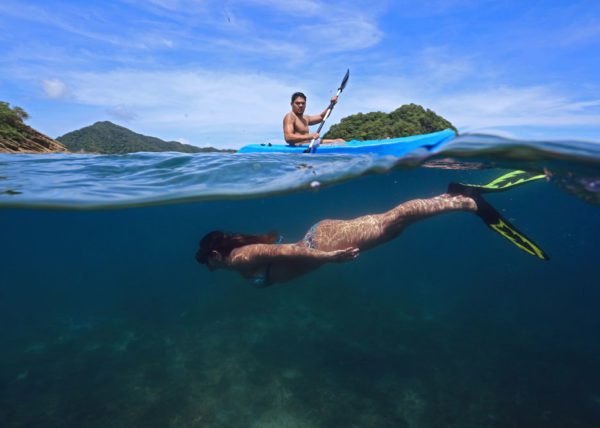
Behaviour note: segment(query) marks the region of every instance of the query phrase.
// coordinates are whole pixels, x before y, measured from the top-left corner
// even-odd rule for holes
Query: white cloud
[[[199,71],[167,71],[155,72],[132,70],[121,70],[108,73],[88,73],[73,75],[70,80],[72,99],[79,103],[103,108],[114,117],[131,121],[140,132],[172,140],[176,134],[196,144],[202,144],[193,135],[210,135],[229,134],[229,141],[248,142],[257,135],[273,132],[279,136],[283,117],[289,108],[289,96],[296,89],[276,78],[258,74]]]
[[[581,22],[575,22],[568,28],[562,31],[558,42],[560,45],[567,46],[574,44],[580,44],[600,40],[600,27],[597,21],[597,17],[583,18]]]
[[[317,14],[323,10],[323,3],[315,0],[297,0],[293,1],[271,0],[242,0],[242,3],[246,3],[252,5],[258,5],[267,7],[272,10],[273,9],[282,11],[286,13],[303,16],[312,16]]]
[[[150,3],[165,9],[172,10],[176,10],[182,7],[183,4],[184,3],[178,0],[146,0]]]
[[[176,57],[201,52],[207,60],[215,62],[248,61],[277,61],[277,66],[294,67],[309,60],[317,61],[331,53],[346,52],[369,48],[379,43],[383,35],[377,21],[384,0],[372,0],[367,8],[355,2],[309,0],[290,2],[281,2],[273,0],[155,0],[147,2],[123,1],[139,12],[140,17],[132,20],[131,25],[122,24],[128,10],[122,16],[113,9],[92,6],[83,9],[77,5],[64,4],[58,9],[44,4],[20,6],[18,2],[8,0],[8,5],[3,12],[26,23],[50,28],[60,40],[54,40],[53,49],[59,46],[62,53],[56,61],[67,67],[81,67],[80,54],[85,51],[92,61],[110,61],[111,65],[155,60],[168,50]],[[34,52],[23,48],[19,55],[34,60],[40,56],[35,43]],[[54,62],[52,57],[43,60]],[[105,54],[110,48],[110,58]]]
[[[154,72],[128,69],[104,73],[81,73],[69,77],[70,98],[81,104],[100,107],[114,117],[132,122],[136,131],[171,140],[177,135],[197,145],[222,143],[231,146],[239,146],[245,143],[280,137],[282,116],[289,110],[289,95],[300,87],[309,95],[308,112],[312,114],[321,110],[327,103],[326,90],[314,86],[317,82],[291,82],[295,77],[287,75],[278,76],[252,73],[243,73],[197,70],[158,71]],[[550,87],[485,86],[481,89],[450,89],[446,87],[427,86],[428,76],[402,77],[378,75],[372,79],[357,75],[355,83],[347,88],[326,127],[351,114],[379,110],[390,111],[404,104],[413,102],[424,106],[447,118],[459,128],[471,130],[517,126],[600,126],[599,99],[574,99]]]
[[[42,81],[43,90],[48,97],[54,99],[58,99],[65,98],[68,93],[68,89],[65,83],[58,79],[47,79]]]
[[[450,85],[441,88],[434,85],[428,86],[428,76],[409,78],[400,78],[393,76],[382,76],[362,82],[361,87],[353,87],[345,99],[341,101],[338,113],[341,117],[356,111],[368,112],[377,110],[390,111],[405,103],[421,104],[448,119],[459,128],[475,129],[508,126],[538,126],[551,127],[574,126],[600,126],[599,100],[575,99],[550,86],[496,86],[492,84],[482,84],[477,88],[462,85],[455,88]]]
[[[118,104],[120,105],[113,106],[106,109],[106,112],[111,116],[119,120],[131,121],[137,118],[137,114],[130,110],[122,104]]]
[[[322,53],[350,51],[367,48],[376,44],[381,40],[383,33],[378,28],[374,21],[363,16],[348,18],[332,19],[320,24],[303,25],[298,30],[305,35],[306,43],[310,46],[316,46]]]
[[[185,119],[184,114],[189,118],[203,118],[210,122],[229,123],[253,123],[260,118],[264,110],[272,111],[272,102],[282,95],[286,101],[292,89],[279,80],[264,75],[248,73],[232,73],[213,71],[157,71],[120,70],[107,73],[87,73],[75,75],[72,80],[73,84],[73,98],[84,104],[104,106],[126,105],[136,109],[144,109],[148,111],[166,111],[165,118],[170,121],[176,116]]]
[[[441,114],[462,126],[475,127],[510,126],[544,126],[548,127],[585,125],[600,126],[600,115],[591,108],[597,105],[597,100],[591,101],[577,101],[559,93],[548,87],[539,86],[529,87],[509,87],[505,86],[476,92],[471,91],[451,97],[447,97],[435,102]]]
[[[457,13],[457,11],[463,11],[480,7],[488,7],[485,3],[493,3],[493,0],[479,0],[478,2],[474,2],[471,0],[422,0],[418,1],[410,0],[394,0],[401,9],[404,16],[433,16],[442,15],[450,12]]]
[[[451,54],[451,48],[448,46],[436,46],[423,49],[419,56],[415,58],[419,72],[426,75],[429,82],[436,86],[440,86],[453,83],[482,74],[482,70],[476,70],[475,62],[472,58],[463,56],[458,57]]]

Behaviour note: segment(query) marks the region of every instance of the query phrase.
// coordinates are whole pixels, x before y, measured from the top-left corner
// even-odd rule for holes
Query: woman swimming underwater
[[[285,282],[316,269],[328,262],[343,262],[355,259],[361,251],[365,251],[387,242],[397,237],[412,223],[438,214],[455,211],[467,211],[475,213],[491,228],[526,252],[543,260],[548,260],[548,256],[536,245],[522,234],[482,198],[481,193],[504,190],[508,188],[545,177],[522,171],[515,171],[499,178],[484,186],[450,183],[447,193],[428,199],[416,199],[405,202],[384,213],[367,215],[348,220],[322,220],[311,227],[302,240],[289,244],[279,244],[276,232],[263,235],[230,234],[219,231],[210,232],[201,239],[196,258],[199,263],[206,264],[209,270],[222,269],[235,270],[258,287]]]

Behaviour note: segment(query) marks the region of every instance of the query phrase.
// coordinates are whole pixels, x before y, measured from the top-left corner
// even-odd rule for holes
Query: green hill
[[[39,153],[66,152],[65,146],[28,126],[23,122],[30,117],[21,107],[10,107],[9,103],[0,100],[0,153]]]
[[[80,152],[110,154],[119,154],[137,152],[154,152],[173,151],[189,153],[210,152],[235,152],[232,150],[221,150],[210,147],[208,148],[202,148],[177,142],[168,142],[155,137],[151,137],[138,134],[124,127],[116,125],[108,121],[102,121],[76,131],[70,132],[56,139],[65,145],[71,152]]]
[[[401,137],[418,134],[430,133],[450,128],[456,131],[455,127],[447,120],[430,110],[415,104],[408,104],[400,107],[391,113],[373,112],[365,114],[360,113],[343,118],[340,123],[332,126],[322,138],[342,138],[346,140],[371,140]]]

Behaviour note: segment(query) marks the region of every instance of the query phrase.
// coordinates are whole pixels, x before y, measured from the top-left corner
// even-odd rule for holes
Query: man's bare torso
[[[309,120],[310,116],[306,115],[299,116],[292,112],[288,112],[286,116],[285,120],[292,123],[293,127],[293,133],[297,134],[308,135],[309,133]],[[299,142],[295,144],[309,143],[311,139],[308,139],[304,142]]]
[[[287,143],[292,146],[299,145],[308,144],[314,139],[320,139],[319,133],[310,133],[309,126],[321,123],[325,118],[328,110],[324,110],[320,115],[308,115],[304,114],[306,103],[306,98],[298,96],[291,102],[292,110],[284,116],[283,124],[284,138]],[[320,143],[326,144],[336,142],[342,142],[345,140],[339,139],[333,140],[321,140]],[[332,97],[331,103],[335,103],[337,97]]]

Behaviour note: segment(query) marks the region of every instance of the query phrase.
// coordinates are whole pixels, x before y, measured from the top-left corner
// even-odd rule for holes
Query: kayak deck
[[[319,146],[316,150],[316,154],[367,154],[401,156],[414,150],[421,148],[428,150],[432,150],[442,144],[454,138],[456,135],[454,131],[449,129],[433,133],[389,139],[360,141],[354,140],[344,143],[326,144]],[[292,146],[280,144],[251,144],[241,148],[237,153],[295,153],[300,154],[304,152],[308,146]]]

